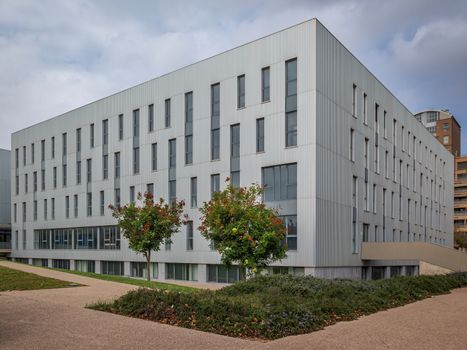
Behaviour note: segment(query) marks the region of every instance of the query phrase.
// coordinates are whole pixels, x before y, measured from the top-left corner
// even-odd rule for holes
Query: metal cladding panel
[[[370,236],[374,237],[375,225],[379,226],[378,240],[382,239],[383,216],[382,209],[383,188],[386,189],[386,210],[385,217],[387,240],[413,240],[413,232],[417,241],[424,234],[423,217],[420,217],[420,172],[429,177],[424,182],[422,205],[433,209],[427,220],[436,216],[437,208],[441,208],[440,222],[429,223],[428,236],[447,246],[452,246],[452,225],[453,157],[413,116],[342,44],[317,21],[316,40],[316,117],[316,188],[317,204],[316,227],[316,250],[317,266],[360,266],[361,261],[358,253],[353,253],[352,240],[352,177],[357,175],[357,200],[358,244],[362,241],[363,222],[370,225]],[[370,211],[365,211],[363,195],[365,183],[364,138],[369,139],[369,172],[368,177],[370,190],[368,194]],[[378,137],[379,173],[375,169],[375,103],[379,104],[379,133]],[[350,161],[350,128],[354,130],[354,146],[355,162]],[[368,126],[363,123],[363,93],[367,94],[367,106]],[[352,116],[352,104],[353,84],[356,84],[356,117]],[[399,220],[398,195],[402,188],[402,220]],[[393,157],[394,143],[396,147],[396,182],[393,178]],[[430,189],[431,180],[443,187],[440,194]],[[399,182],[399,160],[403,160],[402,187]],[[375,205],[376,213],[372,212],[373,202],[372,185],[376,185]],[[391,211],[391,192],[395,192],[394,217]],[[393,119],[397,119],[395,143],[393,139]],[[416,187],[412,182],[412,174],[415,163]],[[402,147],[401,129],[404,125],[404,147]],[[413,148],[413,136],[416,137],[416,157]],[[388,152],[388,174],[386,178],[386,152]],[[386,130],[383,124],[383,112],[386,111]],[[406,233],[410,221],[410,237]],[[396,237],[392,237],[393,228],[397,231]],[[411,131],[409,143],[407,132]],[[410,198],[410,208],[406,207]],[[416,211],[414,207],[416,201],[418,206]],[[410,167],[407,175],[407,163]]]
[[[297,204],[298,226],[298,252],[291,252],[282,264],[286,266],[314,266],[314,236],[315,140],[315,78],[316,70],[314,44],[316,20],[311,20],[141,84],[12,134],[13,158],[15,148],[46,140],[46,191],[40,191],[36,194],[38,201],[38,221],[32,221],[32,190],[25,194],[22,182],[19,196],[13,195],[13,203],[28,202],[28,218],[24,224],[19,217],[12,230],[27,228],[27,250],[18,249],[11,253],[13,257],[34,257],[96,259],[101,259],[144,260],[128,249],[124,241],[120,252],[33,250],[33,229],[45,228],[74,227],[116,224],[107,208],[104,216],[100,216],[99,203],[99,192],[104,191],[106,204],[114,202],[114,152],[120,152],[120,173],[121,203],[129,202],[129,186],[135,186],[135,192],[144,192],[148,183],[154,183],[154,196],[168,198],[168,140],[176,138],[177,197],[189,203],[190,177],[198,177],[198,205],[210,199],[210,174],[220,174],[222,187],[230,172],[230,125],[240,123],[240,156],[241,184],[261,183],[261,167],[296,162],[298,166]],[[174,237],[171,251],[160,250],[153,259],[163,262],[219,263],[219,255],[211,251],[206,240],[195,230],[194,251],[186,251],[186,232],[184,226]],[[297,57],[298,67],[298,146],[285,149],[285,61]],[[210,88],[213,83],[220,83],[220,161],[210,161]],[[184,94],[193,91],[193,165],[184,165],[184,105]],[[132,162],[133,134],[133,112],[137,108],[140,112],[140,173],[133,174]],[[86,217],[86,159],[92,159],[93,216]],[[108,160],[109,178],[105,181],[102,176],[102,122],[108,118]],[[256,118],[265,118],[265,153],[255,153]],[[261,68],[270,66],[270,102],[261,103]],[[65,131],[67,135],[68,186],[63,187],[61,181],[62,136]],[[76,128],[81,128],[82,183],[76,184]],[[246,95],[245,108],[237,109],[237,75],[246,75]],[[56,220],[47,220],[43,220],[43,199],[56,198]],[[164,100],[171,98],[171,127],[166,128],[164,121]],[[19,176],[39,170],[40,161],[32,164],[28,161],[28,165],[19,167]],[[157,141],[157,171],[151,169],[151,145]],[[154,104],[154,132],[148,132],[148,107]],[[197,210],[188,207],[185,211],[194,222],[195,229],[199,224]],[[79,217],[73,218],[73,197],[76,193],[79,197]],[[64,204],[66,195],[70,195],[70,219],[65,219]],[[123,140],[118,139],[119,114],[123,114]],[[57,167],[58,187],[54,189],[52,183],[52,167]],[[94,123],[94,147],[90,147],[90,126]],[[51,136],[55,137],[55,159],[51,158]],[[40,147],[36,147],[36,159],[40,159]]]

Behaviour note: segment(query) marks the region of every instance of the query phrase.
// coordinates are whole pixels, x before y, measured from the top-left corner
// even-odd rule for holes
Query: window
[[[75,194],[74,197],[74,217],[77,218],[78,216],[78,195]]]
[[[385,139],[387,139],[387,129],[386,125],[387,113],[385,110],[383,113],[383,134]]]
[[[94,123],[93,123],[91,124],[90,125],[90,148],[93,148],[95,144],[94,129],[95,129],[94,127]]]
[[[120,178],[120,152],[115,152],[114,155],[114,177],[116,178]]]
[[[171,126],[171,101],[170,99],[166,99],[165,102],[165,114],[164,112],[165,118],[165,127],[168,128]]]
[[[14,209],[14,221],[16,224],[17,220],[17,205],[15,202],[13,207]]]
[[[438,120],[438,112],[434,111],[431,111],[427,112],[427,122],[430,123],[434,122]]]
[[[289,251],[296,251],[297,249],[297,217],[296,215],[293,215],[289,216],[283,216],[281,217],[283,220],[286,230],[285,244],[287,245]]]
[[[140,168],[139,160],[140,156],[139,157],[140,151],[139,147],[135,147],[137,148],[133,148],[133,174],[139,174]]]
[[[192,164],[193,160],[193,94],[194,93],[190,92],[185,94],[185,164]]]
[[[369,139],[367,138],[365,138],[364,153],[364,160],[365,168],[368,169],[369,167]]]
[[[240,183],[240,172],[239,168],[240,162],[239,158],[240,156],[240,124],[236,124],[231,126],[231,142],[230,146],[231,168],[231,177],[230,181],[233,187],[239,187]]]
[[[62,183],[63,187],[66,187],[67,185],[67,166],[68,165],[64,164],[62,166]]]
[[[106,119],[102,121],[102,135],[103,145],[108,145],[108,119]]]
[[[393,121],[393,142],[394,146],[397,146],[397,122],[395,118]],[[395,158],[395,153],[394,156]]]
[[[169,168],[175,168],[176,166],[176,139],[173,139],[169,140]]]
[[[353,85],[352,94],[352,114],[355,118],[357,116],[356,111],[356,101],[357,87],[354,83]]]
[[[237,108],[241,108],[245,107],[245,75],[241,75],[237,77]]]
[[[108,156],[107,154],[103,156],[103,180],[108,179]]]
[[[90,183],[92,180],[92,159],[87,159],[87,183]]]
[[[122,114],[121,113],[118,117],[118,130],[119,140],[123,140],[124,134],[124,115]]]
[[[169,201],[170,203],[174,203],[176,200],[176,180],[170,180],[168,184],[169,188]]]
[[[169,263],[168,263],[166,263],[166,279],[196,281],[198,280],[197,275],[198,269],[198,265],[196,264]]]
[[[297,146],[297,60],[293,59],[286,62],[286,89],[285,110],[286,114],[285,125],[286,147],[293,146]]]
[[[135,203],[135,188],[134,186],[130,186],[130,203]]]
[[[28,174],[26,174],[24,175],[24,179],[25,193],[29,192],[28,191]]]
[[[389,155],[388,151],[385,151],[385,177],[388,178],[389,178]]]
[[[102,274],[113,275],[118,275],[123,276],[124,274],[124,263],[119,261],[101,261],[101,272]]]
[[[81,161],[77,161],[76,164],[76,184],[81,184]]]
[[[55,230],[51,230],[52,234],[52,249],[72,249],[72,229],[53,229]]]
[[[211,160],[215,160],[220,159],[220,84],[219,83],[211,85]]]
[[[447,123],[443,123],[443,131],[448,131],[449,129],[449,124]]]
[[[105,202],[104,191],[100,191],[100,215],[103,216],[104,216],[105,206]]]
[[[67,133],[63,133],[62,136],[62,154],[63,158],[65,158],[67,153]]]
[[[244,269],[243,269],[238,266],[233,265],[229,267],[222,265],[207,265],[208,282],[227,283],[234,283],[245,279],[246,274]]]
[[[34,164],[35,160],[35,145],[33,142],[31,145],[31,163]]]
[[[92,216],[92,194],[93,193],[89,192],[87,194],[87,216]]]
[[[443,139],[443,144],[449,144],[449,136],[444,136]]]
[[[76,129],[76,150],[77,152],[81,152],[81,128],[77,128],[79,129]]]
[[[34,200],[33,203],[33,220],[36,221],[37,219],[38,205],[37,200]]]
[[[51,198],[51,217],[53,221],[55,218],[55,198]]]
[[[146,192],[151,194],[152,196],[154,193],[154,184],[152,183],[150,183],[146,185]]]
[[[51,140],[51,158],[54,159],[55,157],[55,137],[52,137]]]
[[[42,140],[41,143],[41,160],[42,162],[45,161],[45,140]]]
[[[71,197],[67,196],[65,198],[65,217],[68,218],[69,218],[70,204],[70,198]]]
[[[363,121],[365,125],[368,125],[367,106],[367,95],[365,92],[363,95]]]
[[[216,192],[220,191],[220,174],[212,174],[211,177],[211,197]]]
[[[193,221],[187,221],[186,228],[186,249],[190,251],[193,250],[194,243],[193,230]]]
[[[353,175],[352,188],[352,251],[353,253],[357,253],[357,209],[358,203],[357,196],[358,186],[357,177]]]
[[[135,109],[134,111],[133,109],[133,137],[139,137],[139,128],[140,130],[139,123],[139,109]]]
[[[355,134],[354,129],[350,129],[350,136],[349,153],[349,158],[353,163],[355,160],[354,150]]]
[[[26,233],[27,231],[23,229],[22,246],[23,250],[26,250],[27,244],[27,233]]]
[[[373,213],[376,213],[377,211],[377,205],[376,201],[377,196],[376,189],[376,184],[373,184]]]
[[[404,126],[401,126],[401,137],[402,151],[405,151],[405,143],[404,130]]]
[[[114,191],[114,203],[115,207],[119,208],[121,204],[120,189],[121,188],[115,188]]]
[[[23,146],[23,166],[26,166],[26,159],[27,155],[26,146]]]
[[[145,262],[131,262],[131,275],[132,277],[143,278],[147,278],[147,263]],[[158,278],[158,264],[156,263],[150,263],[150,268],[152,276],[150,277],[154,278]]]
[[[256,120],[256,152],[264,152],[264,118],[260,118]]]
[[[61,269],[65,269],[69,270],[70,268],[70,260],[62,259],[52,259],[52,267],[55,268]]]
[[[152,143],[151,148],[151,165],[152,171],[156,171],[157,169],[157,143]]]
[[[148,131],[150,132],[154,131],[154,105],[152,104],[151,103],[148,107]]]
[[[270,67],[263,67],[261,73],[261,82],[262,86],[261,91],[261,96],[262,102],[266,102],[270,101]]]
[[[120,230],[117,226],[107,226],[103,227],[100,227],[100,249],[109,250],[119,250],[121,245]]]
[[[47,212],[47,199],[44,199],[43,202],[43,214],[44,220],[47,220],[48,213]]]
[[[379,106],[376,102],[375,105],[375,132],[378,133],[379,133],[379,121],[378,117],[380,116],[378,116],[379,110]]]
[[[297,198],[297,163],[282,165],[262,168],[262,183],[264,187],[264,201],[269,202],[273,201],[290,200]]]
[[[95,273],[95,261],[91,260],[75,260],[75,269],[76,271],[85,272]]]
[[[190,203],[191,208],[196,208],[197,206],[197,179],[196,177],[192,177],[190,180]]]
[[[34,233],[34,249],[50,249],[50,241],[49,230],[35,230]]]

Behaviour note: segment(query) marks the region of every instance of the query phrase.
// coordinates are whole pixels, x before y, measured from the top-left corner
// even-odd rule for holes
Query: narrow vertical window
[[[187,221],[187,225],[186,226],[187,230],[186,235],[187,233],[186,241],[187,245],[186,249],[190,251],[193,250],[194,243],[193,230],[193,221]]]
[[[237,77],[237,108],[241,108],[245,107],[245,75],[241,75]]]
[[[45,161],[45,140],[41,140],[41,160],[42,162]]]
[[[264,118],[260,118],[256,120],[256,152],[264,152]]]
[[[87,194],[87,216],[92,216],[92,194],[93,193],[89,192]]]
[[[26,146],[23,146],[23,166],[26,166],[26,162],[27,154]]]
[[[116,208],[120,207],[121,203],[120,192],[120,188],[115,188],[114,191],[114,204]]]
[[[154,131],[154,105],[152,104],[151,103],[148,107],[148,131],[150,132]]]
[[[87,159],[87,183],[93,182],[92,181],[92,159]]]
[[[165,127],[168,128],[171,126],[171,101],[170,99],[166,99],[164,104],[165,108],[164,114],[165,116]]]
[[[81,184],[81,162],[80,160],[76,162],[76,184]]]
[[[33,142],[31,145],[31,163],[34,164],[35,160],[35,145]]]
[[[124,134],[124,115],[122,114],[121,113],[118,117],[118,126],[119,130],[118,134],[119,136],[119,140],[123,140]]]
[[[134,186],[130,186],[130,203],[135,203],[135,188]]]
[[[140,133],[139,134],[140,129],[139,118],[139,109],[135,109],[137,110],[133,110],[133,137],[138,137]]]
[[[354,129],[350,129],[350,136],[349,153],[349,158],[352,162],[355,161],[354,149],[355,135]]]
[[[157,143],[153,143],[151,146],[151,167],[152,171],[156,171],[157,169]]]
[[[353,175],[352,188],[352,249],[353,253],[357,253],[357,217],[358,209],[357,211],[358,203],[358,198],[357,194],[358,188],[357,177]]]
[[[114,177],[116,178],[120,178],[120,152],[115,152],[114,155]]]
[[[285,127],[286,147],[293,146],[297,146],[297,59],[293,59],[286,62],[286,88],[285,111],[286,115],[285,122]]]
[[[368,125],[367,106],[367,95],[365,92],[363,95],[363,121],[365,125]]]
[[[211,175],[211,197],[216,192],[220,191],[220,174],[215,174]]]
[[[353,85],[352,92],[352,114],[355,118],[357,116],[356,107],[356,101],[357,95],[356,97],[357,91],[357,87],[354,83]]]
[[[94,131],[95,127],[94,129],[94,123],[93,123],[91,124],[90,125],[90,148],[93,148],[95,144]]]
[[[261,73],[262,73],[262,77],[261,81],[262,85],[262,102],[266,102],[270,101],[270,67],[263,67]]]
[[[193,160],[193,92],[189,92],[185,94],[185,164],[192,164]]]
[[[384,138],[387,139],[387,113],[384,109],[383,116],[383,130]]]
[[[63,133],[62,136],[62,154],[63,158],[65,158],[67,154],[67,133]]]
[[[51,198],[51,219],[54,220],[55,218],[55,198]]]
[[[211,85],[211,160],[215,160],[220,159],[220,84],[219,83]]]
[[[74,197],[74,217],[77,218],[78,216],[78,195],[75,194]]]
[[[81,152],[81,128],[77,128],[79,129],[76,129],[76,150],[77,152]]]
[[[62,183],[63,187],[66,187],[67,185],[67,166],[68,165],[64,164],[62,166]]]
[[[102,139],[103,145],[108,145],[108,119],[106,119],[102,121]]]
[[[191,208],[196,208],[197,206],[197,179],[196,177],[192,177],[190,180],[190,200]]]
[[[230,155],[231,159],[230,166],[230,182],[233,187],[240,187],[240,124],[236,124],[231,126],[231,132]]]
[[[133,174],[138,174],[140,170],[139,161],[140,153],[140,149],[141,148],[137,147],[133,149]]]
[[[104,180],[108,179],[108,156],[107,154],[103,156],[103,178]]]
[[[51,140],[51,158],[54,159],[55,157],[55,137],[52,137]]]
[[[105,202],[104,191],[100,191],[100,215],[103,216],[104,216],[105,208]]]
[[[65,198],[65,217],[68,218],[69,218],[70,202],[70,198],[71,197],[67,196]]]
[[[174,203],[176,199],[176,139],[173,139],[169,140],[169,175],[168,189],[169,195],[169,201],[170,203]]]

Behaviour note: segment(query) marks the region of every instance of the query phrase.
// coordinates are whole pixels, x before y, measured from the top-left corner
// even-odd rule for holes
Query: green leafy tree
[[[134,203],[121,207],[108,206],[112,211],[112,216],[118,220],[118,225],[122,231],[123,236],[128,240],[129,247],[137,253],[141,253],[146,258],[147,264],[147,280],[150,281],[150,269],[151,251],[160,251],[160,246],[163,242],[167,242],[171,243],[171,238],[178,230],[184,221],[182,219],[183,208],[185,204],[183,201],[175,201],[172,203],[165,202],[161,197],[158,202],[155,202],[151,193],[147,192],[143,196],[138,192],[138,201],[142,202],[142,206],[139,206]]]
[[[466,250],[467,248],[467,233],[463,232],[455,232],[454,234],[454,238],[455,246],[457,249]]]
[[[254,185],[247,187],[236,188],[229,183],[225,190],[213,193],[211,201],[205,202],[200,210],[202,215],[199,230],[201,234],[212,242],[221,255],[221,260],[224,265],[229,266],[233,263],[237,263],[252,273],[256,273],[271,263],[286,256],[286,247],[283,243],[285,236],[285,227],[276,210],[265,206],[261,199],[263,190],[260,186]]]

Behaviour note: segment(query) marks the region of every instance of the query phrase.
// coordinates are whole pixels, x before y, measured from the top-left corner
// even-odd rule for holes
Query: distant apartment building
[[[10,252],[11,248],[11,203],[10,186],[11,188],[10,179],[10,163],[11,159],[10,150],[0,149],[0,256]]]
[[[466,248],[467,238],[467,156],[455,157],[455,171],[454,194],[454,224],[455,248]]]
[[[189,222],[153,258],[152,278],[162,280],[188,280],[204,282],[233,282],[245,276],[238,266],[227,268],[221,265],[219,255],[199,232],[199,207],[211,198],[212,193],[226,187],[224,180],[229,176],[234,186],[263,185],[265,205],[277,208],[286,228],[287,257],[269,268],[271,272],[303,274],[321,277],[372,278],[417,274],[417,260],[362,260],[361,249],[366,242],[424,242],[442,247],[452,247],[453,156],[414,118],[411,112],[318,21],[313,19],[193,64],[14,133],[12,137],[12,195],[14,243],[12,258],[39,265],[138,277],[147,274],[144,258],[130,250],[107,206],[134,202],[138,192],[151,192],[157,197],[185,199]]]
[[[461,127],[453,115],[447,110],[427,110],[422,112],[415,114],[415,118],[421,122],[433,136],[435,136],[444,146],[447,149],[456,157],[461,154]]]

